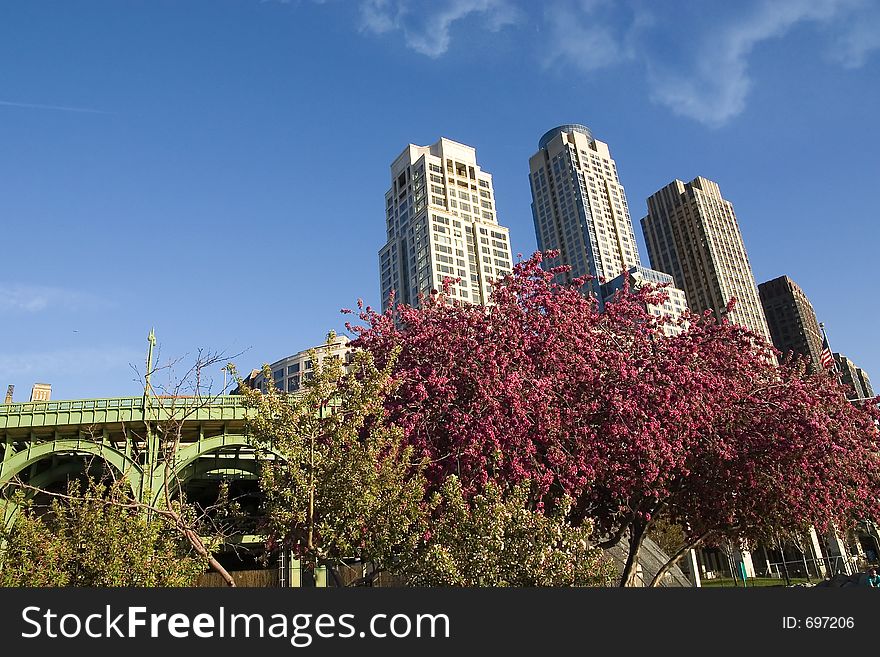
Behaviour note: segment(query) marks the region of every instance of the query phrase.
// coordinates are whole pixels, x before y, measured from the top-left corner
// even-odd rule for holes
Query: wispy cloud
[[[19,108],[59,111],[80,113],[101,114],[113,114],[107,111],[87,108],[51,105],[28,103],[0,100],[0,106]]]
[[[29,313],[35,313],[48,310],[59,309],[68,311],[91,310],[105,306],[105,301],[93,295],[78,291],[55,287],[0,282],[0,314]]]
[[[556,0],[545,7],[545,21],[552,35],[551,58],[563,60],[587,73],[635,60],[643,64],[650,99],[675,113],[712,127],[722,126],[744,111],[753,82],[749,62],[756,48],[768,41],[783,38],[801,24],[814,26],[821,38],[831,42],[830,59],[853,69],[864,65],[871,52],[880,48],[880,6],[870,0],[760,0],[729,5],[725,17],[714,11],[711,21],[683,10],[662,12],[666,22],[657,23],[647,6],[635,0],[613,3],[606,0]],[[682,37],[676,41],[671,36],[676,34]]]
[[[845,21],[837,35],[833,40],[829,49],[830,58],[845,67],[851,69],[858,68],[866,64],[868,58],[873,51],[880,49],[880,3],[867,3],[861,11],[855,12],[850,21]]]
[[[35,377],[51,382],[51,377],[73,374],[89,375],[113,371],[130,371],[129,364],[138,362],[143,359],[143,354],[133,349],[115,346],[100,348],[96,347],[52,350],[33,352],[0,352],[0,381],[13,381],[17,377]]]
[[[828,59],[847,68],[863,67],[874,50],[880,49],[880,5],[874,0],[744,0],[695,13],[685,6],[659,7],[643,0],[546,0],[540,5],[524,0],[359,0],[360,29],[364,32],[402,36],[408,48],[434,59],[444,55],[451,46],[455,23],[478,20],[484,29],[495,30],[516,24],[533,26],[537,39],[523,29],[523,47],[532,48],[538,61],[569,66],[586,75],[625,64],[637,65],[644,76],[649,99],[677,114],[712,127],[722,126],[744,111],[754,82],[750,66],[754,51],[766,42],[784,38],[799,26],[811,26],[818,41],[828,45]]]
[[[783,37],[796,26],[807,23],[826,24],[853,10],[855,3],[850,0],[777,0],[772,2],[761,2],[732,22],[711,29],[707,28],[697,41],[698,47],[691,52],[693,65],[685,68],[669,66],[661,60],[652,60],[647,62],[648,78],[652,99],[680,115],[691,118],[710,126],[721,126],[743,111],[753,82],[749,69],[749,59],[755,48],[766,41]]]
[[[545,5],[543,18],[548,32],[545,53],[545,64],[549,66],[560,60],[587,73],[633,59],[635,52],[632,41],[627,33],[642,27],[642,17],[648,14],[638,14],[628,26],[617,19],[622,5],[614,0],[556,0]]]
[[[406,46],[419,53],[435,59],[448,51],[451,41],[451,31],[454,24],[472,16],[481,18],[486,28],[494,32],[516,22],[521,13],[511,0],[449,0],[445,2],[394,0],[362,0],[360,7],[361,30],[381,34],[397,31],[402,32]]]

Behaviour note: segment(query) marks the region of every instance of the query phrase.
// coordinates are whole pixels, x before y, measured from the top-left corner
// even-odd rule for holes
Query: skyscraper
[[[430,146],[409,145],[391,164],[391,186],[386,195],[386,221],[387,243],[379,252],[382,307],[386,310],[391,292],[396,292],[396,302],[417,305],[419,295],[442,289],[444,279],[461,279],[451,285],[450,294],[452,298],[476,304],[488,304],[493,282],[511,271],[512,263],[508,229],[498,224],[491,176],[477,165],[475,148],[442,137],[438,142]]]
[[[836,368],[839,374],[841,383],[848,386],[852,387],[852,391],[849,396],[852,399],[863,399],[873,397],[874,393],[870,380],[866,371],[859,367],[851,360],[845,356],[839,353],[833,353]]]
[[[801,288],[789,276],[781,276],[758,285],[760,298],[774,346],[784,355],[793,352],[807,358],[814,370],[821,369],[820,356],[822,349],[822,337],[814,310],[809,300]]]
[[[700,177],[687,184],[677,179],[647,199],[648,215],[641,220],[652,267],[672,275],[677,285],[685,291],[690,309],[695,312],[711,309],[719,320],[723,317],[729,300],[735,297],[737,304],[727,319],[771,340],[754,278],[732,204],[722,197],[717,183]]]
[[[547,268],[564,263],[573,268],[567,278],[591,275],[600,283],[613,279],[625,271],[641,265],[624,190],[620,183],[615,163],[606,144],[593,138],[589,129],[583,125],[569,124],[556,127],[543,135],[539,141],[538,150],[529,160],[532,197],[532,211],[539,250],[559,250],[559,258],[545,261]],[[593,289],[601,300],[597,283]]]

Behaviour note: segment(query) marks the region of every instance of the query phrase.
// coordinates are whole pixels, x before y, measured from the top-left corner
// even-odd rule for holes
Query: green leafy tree
[[[687,541],[686,533],[682,527],[663,518],[659,518],[653,523],[647,536],[656,543],[660,548],[664,552],[668,555],[675,555]]]
[[[84,487],[77,481],[70,481],[66,494],[54,494],[48,506],[39,506],[19,496],[16,501],[22,505],[22,510],[11,527],[0,528],[0,543],[3,547],[0,587],[158,587],[191,586],[206,569],[207,561],[198,555],[183,535],[163,519],[152,517],[126,493],[122,482],[103,483],[90,480]],[[187,512],[178,508],[178,515]]]
[[[565,499],[548,515],[529,508],[529,485],[522,482],[505,495],[497,484],[490,482],[481,493],[467,500],[458,477],[450,476],[432,497],[430,505],[434,521],[423,545],[405,575],[408,582],[415,585],[442,586],[610,586],[617,574],[601,549],[592,547],[589,539],[592,529],[589,522],[573,527],[567,519],[571,506],[571,499]]]
[[[412,448],[404,447],[402,431],[384,422],[383,399],[391,388],[390,365],[379,371],[370,356],[363,352],[355,353],[353,362],[347,365],[330,354],[331,334],[325,354],[323,348],[312,351],[313,375],[300,395],[288,395],[271,388],[264,395],[255,390],[244,390],[251,406],[257,409],[247,428],[257,444],[274,457],[264,458],[261,476],[270,548],[289,549],[310,568],[321,565],[335,566],[354,558],[370,565],[374,574],[387,570],[414,549],[423,524],[422,504],[425,488],[420,465],[414,462]]]

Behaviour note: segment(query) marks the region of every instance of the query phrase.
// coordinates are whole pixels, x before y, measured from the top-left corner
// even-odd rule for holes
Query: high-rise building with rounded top
[[[599,298],[598,284],[612,280],[624,272],[641,265],[625,193],[607,144],[594,138],[589,128],[579,124],[564,124],[549,130],[540,138],[537,151],[529,160],[533,217],[539,250],[557,250],[559,257],[544,261],[547,268],[562,264],[572,266],[567,278],[591,276],[595,279],[594,291]]]

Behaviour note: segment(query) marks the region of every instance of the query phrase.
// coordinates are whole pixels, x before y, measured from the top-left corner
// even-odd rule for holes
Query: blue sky
[[[377,252],[384,242],[383,197],[389,183],[388,165],[408,143],[429,144],[443,136],[475,146],[481,166],[494,175],[499,220],[509,228],[514,251],[529,255],[537,247],[529,208],[528,161],[543,131],[561,123],[582,122],[610,146],[628,196],[644,263],[648,261],[638,224],[648,196],[675,178],[711,177],[734,204],[758,282],[787,273],[807,291],[834,347],[880,379],[875,267],[878,259],[880,154],[880,4],[867,0],[712,2],[694,1],[512,0],[299,0],[4,0],[0,13],[0,385],[16,383],[16,401],[26,400],[33,381],[51,382],[55,399],[137,394],[133,365],[143,368],[147,333],[155,325],[163,359],[192,356],[199,347],[244,353],[235,360],[244,371],[321,342],[327,330],[344,328],[339,310],[360,298],[378,305]]]

